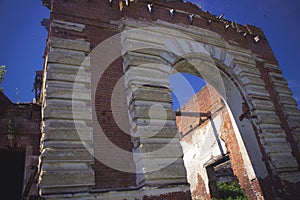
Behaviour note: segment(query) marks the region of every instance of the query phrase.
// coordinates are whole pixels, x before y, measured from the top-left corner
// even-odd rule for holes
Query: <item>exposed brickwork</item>
[[[223,107],[222,103],[221,102],[221,98],[212,86],[208,85],[205,87],[189,100],[180,110],[183,112],[185,111],[190,112],[203,112],[214,111],[218,110],[218,109]],[[188,117],[177,117],[176,122],[177,125],[180,131],[183,135],[190,131],[191,127],[197,127],[199,124],[199,118],[193,117],[194,118]],[[208,121],[206,121],[200,126],[204,126],[207,125]],[[189,139],[184,139],[185,141]],[[193,138],[188,137],[191,139]]]
[[[235,135],[228,112],[225,108],[223,111],[224,118],[223,116],[222,133],[221,138],[225,141],[227,149],[229,153],[230,161],[231,162],[234,173],[237,177],[241,186],[245,191],[247,195],[250,199],[257,199],[257,196],[260,196],[262,193],[259,182],[256,180],[251,180],[247,177],[247,173],[244,167],[244,161],[243,161]]]
[[[3,115],[5,112],[7,108],[11,103],[12,105],[12,103],[1,90],[0,92],[0,115]]]
[[[108,1],[81,1],[77,0],[71,1],[53,0],[52,5],[52,12],[50,18],[80,23],[88,25],[88,28],[81,34],[70,31],[55,29],[51,30],[51,35],[60,36],[64,38],[87,38],[87,40],[91,42],[93,49],[101,40],[97,40],[94,38],[101,38],[106,39],[106,32],[112,30],[117,30],[117,26],[108,23],[112,21],[129,18],[138,19],[148,21],[154,21],[158,19],[172,23],[180,23],[189,25],[188,16],[189,15],[178,12],[173,18],[170,17],[169,10],[171,8],[189,13],[193,13],[202,17],[202,19],[196,18],[193,22],[193,26],[199,27],[213,31],[219,34],[232,44],[251,50],[262,58],[269,60],[271,63],[278,64],[264,34],[260,28],[249,25],[246,26],[238,25],[239,29],[243,32],[247,32],[249,34],[245,37],[232,28],[225,29],[224,23],[229,23],[229,22],[216,19],[216,16],[208,12],[204,12],[197,7],[197,6],[187,2],[176,1],[172,2],[161,0],[156,0],[153,7],[153,12],[151,15],[147,9],[148,1],[141,1],[129,4],[130,6],[125,6],[120,13],[118,1],[114,1],[110,8]],[[253,38],[259,34],[261,41],[258,43],[254,43]],[[97,30],[102,27],[100,35]],[[208,20],[212,20],[212,23],[208,24]]]
[[[115,88],[117,83],[123,74],[121,66],[120,59],[119,59],[110,66],[104,73],[101,78],[97,88],[95,100],[96,113],[98,121],[102,129],[106,136],[113,144],[126,151],[132,152],[132,147],[131,138],[129,134],[129,129],[126,98],[125,95],[125,88],[120,88],[117,93],[117,99],[112,97],[114,88]],[[137,175],[133,174],[119,171],[109,168],[111,167],[104,166],[101,162],[95,161],[94,167],[96,175],[96,188],[119,188],[132,186],[136,185],[135,180]],[[95,157],[97,158],[98,151],[104,151],[101,147],[101,138],[97,137],[97,135],[94,135],[94,145]],[[132,157],[131,160],[123,161],[130,165],[135,165]],[[122,131],[119,126],[128,128],[126,130]],[[112,101],[117,107],[112,108]],[[118,123],[114,120],[118,116]],[[112,157],[107,159],[113,159]]]
[[[274,104],[276,111],[276,113],[279,117],[281,124],[282,129],[286,132],[286,141],[290,144],[292,151],[292,155],[295,157],[298,164],[298,170],[300,166],[300,153],[297,144],[287,121],[287,116],[284,114],[282,106],[279,100],[278,94],[274,88],[270,79],[269,73],[275,72],[280,74],[282,73],[280,69],[276,69],[266,68],[262,62],[257,62],[257,67],[261,74],[266,85],[266,88],[270,94],[271,100]],[[273,192],[277,193],[275,194],[284,198],[289,198],[293,199],[295,197],[299,195],[299,190],[295,189],[300,183],[292,184],[287,181],[282,181],[276,174],[272,174],[271,178],[266,179],[261,181],[266,189],[264,193],[266,197],[271,199],[275,197]],[[273,183],[273,187],[269,186]],[[278,77],[278,80],[282,81],[282,79],[280,80]]]
[[[92,50],[104,40],[118,33],[117,26],[107,24],[110,20],[119,19],[119,11],[114,8],[110,10],[108,9],[103,9],[103,11],[99,11],[99,8],[103,8],[108,6],[105,1],[94,1],[90,2],[74,1],[67,2],[54,0],[52,4],[53,6],[51,15],[51,19],[67,21],[85,24],[86,26],[83,33],[70,30],[61,29],[55,27],[50,30],[50,36],[71,39],[83,38],[90,42]],[[95,98],[96,114],[100,125],[106,135],[114,144],[123,149],[130,152],[132,151],[132,143],[129,135],[121,130],[116,123],[112,114],[111,101],[112,92],[117,82],[123,74],[122,63],[122,58],[114,62],[106,71],[101,78],[97,88],[97,94]],[[95,189],[122,188],[136,185],[135,180],[135,174],[117,171],[103,164],[96,159],[93,168],[95,171]],[[128,127],[128,119],[125,93],[119,93],[120,105],[125,105],[124,107],[120,106],[120,110],[115,109],[115,111],[123,115],[123,122],[127,122]],[[97,151],[103,151],[96,140],[102,140],[94,134],[94,150],[97,158]],[[92,72],[94,67],[105,67],[98,63],[94,63],[92,59]],[[127,163],[133,163],[133,160],[128,160]],[[68,16],[64,14],[68,12]]]
[[[261,74],[266,85],[266,87],[275,106],[276,110],[276,114],[278,115],[281,122],[281,126],[285,132],[286,134],[286,141],[290,144],[292,151],[293,156],[295,157],[298,163],[298,170],[300,167],[300,153],[295,140],[292,134],[292,132],[290,128],[289,127],[286,117],[283,112],[281,105],[278,99],[278,95],[274,89],[274,87],[273,87],[270,79],[268,73],[272,71],[271,70],[270,68],[269,70],[265,68],[263,63],[261,62],[257,62],[257,67],[259,70]],[[278,71],[281,75],[281,72],[278,68],[277,73]]]
[[[83,38],[91,43],[91,50],[104,40],[117,33],[119,28],[109,22],[123,18],[137,18],[149,21],[154,21],[158,19],[173,23],[179,23],[188,24],[188,18],[185,14],[177,13],[173,19],[169,16],[167,8],[171,7],[175,9],[188,11],[201,16],[206,20],[195,19],[192,25],[217,32],[229,41],[245,48],[251,49],[263,58],[276,61],[269,46],[265,40],[262,31],[258,28],[251,26],[240,28],[243,30],[254,35],[259,34],[263,39],[257,46],[253,41],[253,39],[250,35],[245,38],[235,30],[231,28],[224,30],[224,22],[217,21],[212,14],[203,12],[197,7],[189,3],[157,1],[154,6],[152,16],[148,13],[146,5],[143,1],[136,3],[132,3],[129,7],[125,7],[120,13],[117,2],[113,1],[112,7],[109,6],[107,1],[91,1],[83,2],[78,0],[70,1],[52,0],[52,10],[50,18],[50,22],[54,20],[60,20],[83,24],[87,25],[83,32],[79,32],[57,28],[57,27],[50,29],[49,36],[72,39]],[[117,80],[122,74],[122,59],[113,64],[111,72],[107,72],[107,76],[103,78],[99,84],[98,90],[99,98],[96,96],[96,103],[99,107],[98,115],[101,122],[101,126],[110,128],[105,130],[106,134],[111,134],[110,139],[117,145],[125,149],[130,151],[131,147],[130,137],[119,130],[116,126],[111,126],[115,123],[112,120],[110,108],[110,98],[114,80]],[[129,175],[124,177],[130,183],[123,185],[117,182],[114,177],[115,173],[113,173],[97,161],[94,166],[96,173],[96,188],[117,187],[121,187],[133,184],[134,175]],[[214,20],[211,24],[206,23],[208,19]],[[103,175],[104,173],[107,181],[103,182]],[[97,143],[95,140],[95,148],[97,148]],[[125,138],[120,140],[120,136]],[[105,114],[99,114],[105,112]],[[122,173],[116,173],[119,175]]]
[[[221,116],[222,120],[221,129],[221,138],[225,143],[227,151],[225,153],[229,154],[230,160],[234,174],[238,179],[241,186],[245,191],[247,195],[250,199],[256,199],[260,196],[262,196],[262,192],[260,184],[257,180],[249,180],[245,166],[233,128],[229,114],[218,93],[212,86],[206,85],[205,87],[187,102],[181,109],[182,112],[204,112],[211,111],[213,114],[213,119],[217,116]],[[197,128],[199,122],[198,118],[182,117],[177,117],[177,124],[180,131],[184,134],[188,132],[189,134],[183,137],[181,140],[192,144],[196,142],[202,142],[200,141],[195,141],[196,135],[201,134],[196,130],[204,129],[208,126],[208,121],[202,124]],[[202,178],[198,173],[198,182],[195,190],[192,191],[192,195],[194,200],[201,199],[206,199],[212,195],[207,193],[205,183]],[[192,127],[196,127],[191,133],[190,129],[190,124]],[[188,165],[191,167],[196,167],[192,166]],[[202,145],[206,145],[205,143]]]
[[[23,188],[25,192],[24,195],[34,198],[38,196],[37,179],[38,177],[37,170],[39,151],[40,135],[40,125],[41,119],[40,106],[36,104],[27,103],[25,104],[10,104],[7,108],[5,112],[0,116],[0,150],[7,150],[22,151],[26,152],[24,174],[23,184]]]
[[[276,59],[261,29],[250,25],[225,28],[225,24],[232,24],[225,20],[220,20],[208,12],[201,11],[197,6],[187,2],[175,1],[155,0],[152,13],[148,12],[147,7],[148,1],[143,0],[130,3],[130,6],[124,6],[121,12],[118,4],[125,2],[113,1],[111,7],[108,0],[90,1],[74,0],[70,1],[60,0],[46,0],[42,3],[51,10],[50,20],[46,24],[49,35],[47,46],[45,52],[45,58],[50,51],[50,38],[82,39],[90,43],[91,50],[95,49],[100,43],[123,30],[123,20],[130,19],[139,20],[148,23],[161,21],[179,25],[188,29],[190,25],[188,15],[192,13],[197,15],[192,23],[193,27],[199,27],[217,33],[231,45],[249,50],[258,58],[266,62],[277,65]],[[123,65],[124,59],[118,57],[107,69],[102,76],[97,86],[95,101],[96,107],[96,118],[94,122],[99,123],[107,136],[112,143],[124,150],[131,152],[132,146],[131,137],[127,134],[129,130],[128,121],[128,107],[126,101],[126,94],[124,84],[119,92],[117,101],[118,107],[112,108],[111,104],[113,89],[123,74]],[[221,138],[225,142],[227,152],[231,160],[234,172],[238,178],[241,185],[245,190],[250,199],[262,198],[262,188],[266,199],[273,199],[275,193],[270,186],[272,181],[279,183],[279,178],[275,176],[266,178],[262,180],[250,180],[244,166],[245,164],[239,149],[237,138],[235,137],[228,113],[221,99],[215,91],[206,89],[197,94],[201,95],[191,100],[183,110],[196,111],[210,111],[222,119],[221,130]],[[95,160],[93,167],[96,179],[94,189],[130,188],[136,185],[136,176],[132,174],[121,172],[104,165],[99,160]],[[259,78],[247,74],[256,72],[246,65],[245,73],[236,68],[234,72],[228,72],[229,77],[233,79],[235,75],[243,78],[243,89],[242,93],[248,93],[246,85],[257,86],[251,89],[252,94],[245,98],[245,100],[269,100],[266,94],[257,94],[262,90],[260,85],[248,83],[261,78],[268,80],[266,73],[262,72]],[[189,143],[193,143],[193,134],[190,130],[199,129],[205,130],[210,121],[206,121],[199,126],[199,119],[188,119],[182,116],[182,120],[176,120],[180,130],[183,134],[190,133],[181,140]],[[192,194],[194,198],[209,198],[205,188],[206,180],[200,174],[196,174],[198,181]],[[190,193],[177,192],[159,196],[144,197],[144,199],[190,199]],[[62,28],[58,26],[50,26],[58,20],[84,25],[82,31]],[[292,147],[293,154],[298,157],[296,146],[289,133],[287,124],[283,123],[282,128],[287,132],[287,139]],[[276,95],[269,91],[281,122],[284,122],[284,114],[280,109],[280,103],[274,100]],[[244,115],[239,116],[241,121],[252,117],[250,107],[246,104],[235,106],[243,106]],[[94,137],[94,148],[96,156],[99,151],[103,152],[108,149],[101,149],[101,142],[96,134]],[[104,68],[103,63],[95,63],[92,58],[92,79],[96,79],[95,68]],[[283,183],[289,192],[290,196],[294,195],[297,184]],[[268,162],[264,148],[257,133],[256,139],[264,156],[262,162]],[[114,112],[120,113],[119,116],[122,120],[122,126],[125,130],[120,128],[114,117]],[[228,52],[220,52],[219,59],[227,58]],[[170,7],[177,11],[172,19],[169,12]],[[259,36],[260,40],[257,44],[253,40],[255,36]],[[198,108],[193,107],[197,99],[200,103]],[[270,166],[267,170],[270,176],[273,172]],[[247,58],[239,60],[241,62],[248,62]],[[127,161],[134,165],[133,158]],[[248,35],[243,36],[238,30]],[[276,126],[276,115],[273,120]],[[239,68],[231,65],[227,67]],[[270,111],[262,109],[264,113]],[[273,69],[277,74],[279,70]],[[116,51],[122,50],[116,47]],[[267,89],[269,83],[266,81]]]
[[[201,200],[199,199],[210,199],[210,194],[207,193],[206,188],[204,181],[203,181],[201,176],[198,173],[197,177],[198,183],[195,190],[193,191],[192,192],[192,198],[197,200],[197,199]]]

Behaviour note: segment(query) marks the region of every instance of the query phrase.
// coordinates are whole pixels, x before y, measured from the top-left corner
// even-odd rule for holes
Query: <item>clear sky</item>
[[[35,93],[31,92],[35,75],[35,70],[41,70],[43,65],[43,56],[47,32],[40,24],[43,18],[48,18],[49,14],[49,10],[42,6],[40,0],[0,0],[0,65],[7,65],[7,73],[2,86],[5,93],[13,102],[32,102]],[[251,24],[262,28],[278,60],[284,76],[287,80],[299,105],[300,101],[300,74],[299,70],[300,56],[299,45],[300,47],[300,15],[298,15],[300,8],[300,1],[296,0],[254,0],[250,1],[238,0],[192,0],[195,4],[200,4],[203,10],[207,10],[215,15],[225,14],[225,18],[243,24]],[[180,83],[173,87],[180,90]],[[194,87],[199,90],[200,85]]]
[[[49,14],[49,10],[42,6],[40,0],[0,0],[0,65],[6,65],[7,69],[7,73],[1,87],[4,87],[4,93],[14,102],[29,102],[33,100],[34,96],[34,92],[32,92],[34,78],[35,78],[35,70],[41,70],[43,65],[43,55],[46,42],[47,30],[39,24],[43,18],[48,18]]]

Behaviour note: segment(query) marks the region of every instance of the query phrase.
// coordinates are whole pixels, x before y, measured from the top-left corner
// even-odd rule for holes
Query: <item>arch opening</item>
[[[218,68],[217,70],[220,80],[215,81],[215,73],[208,73],[204,66],[204,75],[200,72],[199,74],[191,73],[191,66],[184,64],[181,60],[180,67],[174,66],[176,73],[172,74],[170,78],[170,84],[172,91],[173,109],[176,114],[176,122],[180,135],[180,141],[183,151],[183,158],[185,167],[187,171],[187,179],[190,185],[191,193],[193,199],[200,199],[228,197],[245,197],[245,191],[249,197],[255,192],[251,188],[251,180],[256,179],[257,173],[253,167],[255,160],[252,159],[249,147],[256,143],[254,131],[250,120],[242,118],[244,99],[237,85],[231,80]],[[229,187],[237,187],[238,193],[224,194],[224,185],[232,185]],[[244,135],[253,133],[248,145]],[[184,115],[184,113],[199,113],[198,117]],[[259,157],[259,148],[253,149]],[[264,168],[264,166],[255,166],[260,167]],[[180,73],[177,72],[180,68]],[[205,116],[205,113],[210,115]],[[240,127],[244,128],[242,131]]]

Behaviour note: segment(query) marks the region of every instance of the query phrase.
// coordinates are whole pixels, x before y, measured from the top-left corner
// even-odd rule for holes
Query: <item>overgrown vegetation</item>
[[[3,64],[1,67],[0,65],[0,84],[1,84],[3,80],[6,73],[6,68]],[[0,88],[0,92],[1,91],[4,89]]]
[[[10,119],[11,120],[8,120],[7,128],[7,132],[10,134],[16,134],[17,133],[17,129],[15,121]]]
[[[198,8],[202,9],[201,4],[197,3],[195,4]]]
[[[232,181],[234,182],[226,183],[220,183],[219,182],[218,187],[220,198],[220,200],[248,200],[248,199],[245,193],[240,187],[238,181]]]

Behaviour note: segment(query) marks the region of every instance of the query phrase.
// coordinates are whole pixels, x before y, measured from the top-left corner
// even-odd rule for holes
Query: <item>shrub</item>
[[[222,200],[246,200],[248,199],[244,191],[240,187],[238,181],[232,181],[234,182],[226,183],[220,183],[219,182],[218,187],[220,198]]]

